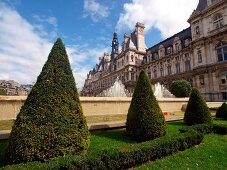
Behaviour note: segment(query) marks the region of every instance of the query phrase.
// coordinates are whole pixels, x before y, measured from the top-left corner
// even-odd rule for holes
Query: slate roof
[[[198,7],[197,5],[196,11],[202,11],[206,8],[207,4],[207,0],[199,0]]]
[[[167,47],[173,46],[173,42],[175,37],[179,37],[179,38],[182,42],[186,39],[190,38],[191,40],[191,27],[190,27],[186,29],[185,29],[182,31],[172,36],[161,42],[157,44],[152,47],[151,47],[146,51],[151,51],[151,53],[155,53],[158,52],[160,44],[161,45],[165,46],[163,47],[165,48],[169,48]],[[184,48],[184,43],[182,43],[182,47]]]

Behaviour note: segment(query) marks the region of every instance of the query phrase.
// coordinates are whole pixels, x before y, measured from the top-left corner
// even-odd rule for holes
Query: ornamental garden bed
[[[227,135],[220,135],[213,133],[204,136],[194,130],[189,130],[183,133],[178,130],[187,127],[181,120],[176,122],[171,122],[167,123],[167,135],[163,137],[154,140],[141,143],[137,143],[126,136],[125,129],[122,129],[110,131],[106,131],[92,132],[91,137],[91,142],[87,157],[72,156],[60,157],[45,163],[35,162],[31,162],[24,164],[5,166],[4,163],[4,152],[7,144],[7,140],[0,141],[0,165],[2,169],[88,169],[92,168],[99,169],[97,168],[106,169],[122,169],[136,167],[139,169],[145,169],[150,168],[155,169],[174,169],[178,168],[182,169],[189,168],[198,169],[204,167],[215,169],[213,168],[224,169],[227,165]],[[215,126],[223,128],[227,126],[227,121],[219,120],[214,121]]]

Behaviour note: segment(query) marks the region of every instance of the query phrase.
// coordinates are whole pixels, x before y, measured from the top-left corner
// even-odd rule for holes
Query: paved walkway
[[[109,129],[116,128],[125,127],[125,125],[126,121],[106,121],[108,122],[104,122],[92,123],[88,124],[89,131],[90,130],[94,130],[105,129]],[[0,133],[0,140],[3,139],[8,139],[9,137],[9,133],[10,135],[11,130],[1,130]],[[170,121],[182,120],[183,118],[183,116],[169,116],[165,117],[165,118],[167,122]]]

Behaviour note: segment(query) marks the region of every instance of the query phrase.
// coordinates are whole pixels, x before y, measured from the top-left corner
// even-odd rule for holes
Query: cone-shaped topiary
[[[13,126],[12,131],[10,135],[8,147],[6,153],[6,161],[10,164],[31,161],[46,161],[55,157],[62,156],[69,154],[85,154],[89,144],[89,133],[83,113],[71,68],[66,51],[61,39],[57,39],[48,57],[48,59],[43,68],[41,73],[38,77],[37,80],[20,111]]]
[[[188,125],[198,124],[207,123],[212,123],[211,113],[210,112],[205,100],[204,99],[200,93],[198,89],[194,88],[193,88],[191,93],[190,96],[189,100],[184,116],[184,122]]]
[[[216,117],[218,118],[227,119],[227,104],[225,103],[223,103],[218,109],[216,113]]]
[[[132,138],[137,141],[145,141],[160,137],[166,134],[166,130],[165,119],[161,109],[160,108],[158,102],[157,102],[152,90],[151,83],[148,77],[144,71],[141,71],[135,89],[127,116],[126,129],[128,135]]]

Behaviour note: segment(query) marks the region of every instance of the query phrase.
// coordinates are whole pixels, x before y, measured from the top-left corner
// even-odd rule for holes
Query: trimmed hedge
[[[188,125],[200,124],[207,123],[212,123],[212,119],[210,111],[207,105],[205,100],[200,93],[200,92],[198,89],[194,88],[193,87],[189,100],[184,116],[184,122]]]
[[[166,133],[166,128],[165,119],[161,109],[154,95],[151,85],[151,83],[148,77],[144,71],[142,70],[140,73],[135,89],[130,106],[128,111],[126,125],[126,131],[129,136],[133,139],[137,141],[146,141],[154,139],[165,135]]]
[[[213,126],[213,131],[214,133],[226,135],[227,133],[227,125],[215,124]]]
[[[206,134],[207,134],[211,133],[213,129],[213,125],[211,124],[196,124],[198,125],[194,125],[185,127],[179,129],[180,132],[183,133],[193,130],[193,131],[197,131],[205,135]]]
[[[47,61],[43,67],[42,71],[38,77],[36,82],[21,109],[12,128],[11,134],[10,134],[8,147],[6,150],[6,154],[5,159],[8,164],[12,164],[31,161],[47,161],[56,157],[72,154],[73,155],[85,154],[89,144],[89,132],[80,102],[75,82],[66,51],[65,47],[61,39],[59,37],[52,48]]]
[[[227,119],[227,104],[224,102],[218,109],[216,113],[216,118]]]
[[[188,97],[192,89],[190,82],[189,82],[185,80],[177,80],[173,82],[170,87],[170,92],[177,97]]]
[[[50,170],[63,169],[76,169],[80,170],[95,169],[125,169],[137,166],[141,164],[149,161],[153,161],[172,154],[192,147],[192,146],[200,144],[204,137],[204,135],[196,131],[188,131],[188,132],[177,135],[170,136],[166,136],[149,141],[132,145],[127,147],[121,148],[119,149],[105,150],[96,157],[92,156],[85,157],[77,156],[73,157],[73,156],[60,157],[53,160],[47,163],[32,162],[30,163],[17,165],[9,166],[4,167],[3,169],[42,169],[42,170],[46,169]]]

